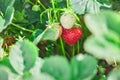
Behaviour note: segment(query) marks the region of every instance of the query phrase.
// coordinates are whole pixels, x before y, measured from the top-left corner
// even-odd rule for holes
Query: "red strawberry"
[[[76,28],[67,29],[63,28],[62,37],[65,42],[69,45],[71,46],[75,44],[81,37],[82,35],[82,29],[79,27],[74,27]]]

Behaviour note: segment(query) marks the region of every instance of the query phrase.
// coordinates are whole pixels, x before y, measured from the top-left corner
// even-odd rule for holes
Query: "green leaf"
[[[9,6],[6,11],[5,16],[5,22],[4,26],[7,27],[12,21],[14,13],[14,8]]]
[[[59,35],[59,25],[57,24],[55,24],[49,27],[48,25],[48,28],[47,28],[37,37],[36,38],[33,42],[35,44],[37,44],[41,41],[47,40],[56,41],[58,39]]]
[[[39,21],[40,12],[38,11],[36,12],[31,10],[33,9],[26,9],[25,11],[25,15],[27,15],[27,19],[31,25],[31,23],[34,23]]]
[[[99,2],[103,4],[110,4],[110,1],[108,0],[96,0]]]
[[[14,21],[16,22],[27,23],[29,22],[25,19],[25,15],[24,11],[20,12],[21,11],[15,11],[14,14],[14,19],[15,17]]]
[[[8,67],[1,65],[0,66],[0,80],[20,80],[20,76],[12,73]]]
[[[4,51],[2,47],[3,43],[3,40],[0,36],[0,58],[4,56],[3,55]]]
[[[20,12],[25,8],[23,8],[25,1],[21,0],[15,0],[14,5],[14,7],[16,11],[20,11]],[[18,7],[18,5],[19,5],[19,6]]]
[[[7,27],[12,21],[14,12],[14,8],[9,6],[6,11],[5,15],[4,19],[5,18],[4,20],[0,15],[0,32],[2,32],[6,27],[7,29]]]
[[[120,57],[119,59],[120,55],[120,45],[119,37],[115,35],[113,36],[115,37],[112,36],[110,34],[108,38],[108,35],[98,38],[94,37],[96,36],[90,36],[86,41],[84,45],[85,50],[96,57],[100,59],[110,60],[108,61],[113,62],[115,61],[120,62]],[[118,40],[119,42],[117,42]],[[111,36],[111,38],[110,37]]]
[[[100,75],[96,75],[93,80],[107,80],[106,76],[103,74],[98,74]]]
[[[119,38],[120,34],[119,26],[120,24],[120,15],[114,12],[108,11],[103,11],[103,12],[96,14],[89,14],[85,16],[85,22],[89,30],[92,32],[93,36],[89,37],[87,41],[86,41],[84,46],[86,51],[87,51],[95,56],[100,59],[105,59],[105,60],[107,59],[109,61],[113,61],[111,62],[115,61],[120,62],[119,55],[120,57],[120,36]]]
[[[98,13],[100,10],[101,5],[102,6],[106,7],[110,7],[111,6],[106,6],[102,4],[95,0],[71,0],[71,4],[73,11],[74,11],[79,14],[82,15],[80,14],[91,13]]]
[[[84,14],[86,9],[87,1],[89,0],[71,0],[71,4],[72,8],[76,13],[80,14]]]
[[[6,68],[4,68],[0,66],[0,80],[9,80],[9,76],[7,71]]]
[[[28,71],[34,66],[36,59],[38,55],[38,50],[34,44],[27,40],[22,40],[18,42],[17,42],[15,46],[14,45],[12,49],[11,49],[9,57],[10,61],[11,64],[16,71],[17,72],[20,74],[23,74],[23,72]]]
[[[41,70],[41,71],[46,73],[52,76],[57,80],[70,80],[70,76],[71,78],[70,73],[70,66],[66,58],[59,56],[53,56],[44,60],[46,61],[44,62],[42,67]]]
[[[22,49],[21,51],[22,44],[19,42],[17,42],[13,47],[10,52],[9,59],[12,66],[16,71],[17,73],[22,74],[25,66],[24,65],[24,60],[22,54]]]
[[[7,27],[11,22],[13,18],[14,10],[14,8],[12,7],[14,3],[15,0],[0,0],[0,12],[2,12],[5,19],[2,19],[1,15],[0,18],[0,31],[1,33],[3,29],[4,31],[5,27],[6,29]]]
[[[40,58],[37,58],[36,62],[34,66],[30,71],[30,72],[32,75],[26,79],[24,80],[55,80],[55,79],[47,74],[42,73],[40,70],[44,62],[44,60]]]
[[[38,37],[43,31],[39,29],[35,30],[32,34],[29,39],[32,41],[34,41],[34,39]]]
[[[15,71],[10,63],[9,59],[6,57],[5,57],[0,61],[0,65],[2,65],[8,67],[12,72],[17,74],[17,72]]]
[[[120,80],[120,69],[116,69],[112,71],[111,71],[108,76],[108,79],[106,80]]]
[[[0,36],[0,47],[2,47],[3,41],[3,40]]]
[[[58,3],[59,3],[63,1],[64,0],[53,0]]]
[[[1,33],[4,28],[5,21],[0,15],[0,31]]]
[[[119,28],[120,22],[120,15],[114,12],[110,11],[103,11],[103,12],[96,14],[89,14],[85,16],[85,22],[88,28],[94,35],[98,36],[109,32],[109,30],[113,31],[118,34],[120,35],[120,29],[119,31],[120,26]]]
[[[97,61],[94,57],[87,55],[83,55],[81,54],[77,56],[73,58],[72,58],[71,62],[72,76],[73,76],[72,80],[92,80],[92,79],[95,75],[97,71]]]
[[[21,51],[22,49],[22,54],[24,58],[24,63],[25,67],[24,71],[27,71],[34,66],[35,63],[38,55],[38,48],[31,42],[27,40],[25,40],[22,42]]]
[[[16,0],[0,0],[0,12],[1,10],[4,14],[5,13],[8,7],[9,6],[13,6],[13,5],[15,1]]]

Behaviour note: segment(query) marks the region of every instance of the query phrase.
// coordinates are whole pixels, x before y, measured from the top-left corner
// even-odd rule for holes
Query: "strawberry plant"
[[[120,69],[120,32],[119,28],[120,22],[120,0],[0,0],[0,80],[120,80],[120,72],[119,67]]]

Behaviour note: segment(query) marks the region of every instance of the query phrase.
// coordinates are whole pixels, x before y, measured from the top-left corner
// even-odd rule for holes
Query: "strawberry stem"
[[[42,4],[43,3],[39,0],[36,1],[41,5],[42,8],[46,10],[47,8]]]
[[[69,0],[66,0],[67,8],[69,9],[70,8],[69,4]]]
[[[61,46],[55,42],[53,41],[54,44],[60,49],[61,49]],[[70,56],[67,52],[66,50],[65,53],[68,58],[70,58]]]
[[[24,2],[24,7],[26,3],[28,3],[32,5],[33,5],[35,4],[31,1],[29,0],[26,0],[25,4]]]
[[[51,14],[51,10],[49,10],[48,14],[47,12],[48,18],[48,24],[50,25],[54,22],[52,21],[53,19]]]
[[[10,24],[24,31],[31,32],[31,33],[35,31],[31,30],[30,30],[18,25],[13,23]]]
[[[54,2],[56,1],[52,0],[51,1],[53,10],[54,8],[55,10],[55,3]]]
[[[55,5],[55,1],[53,0],[51,0],[53,12],[54,12],[53,18],[54,17],[57,22],[58,20],[57,15],[57,11]]]
[[[66,56],[64,45],[61,37],[60,40],[62,51],[63,55]]]
[[[74,57],[75,53],[75,46],[73,46],[72,49],[72,57]]]
[[[80,52],[80,48],[79,41],[77,43],[77,53],[79,53]]]

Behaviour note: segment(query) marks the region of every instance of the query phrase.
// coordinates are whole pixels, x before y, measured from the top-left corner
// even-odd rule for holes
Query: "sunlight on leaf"
[[[81,14],[90,13],[96,13],[100,12],[101,5],[102,7],[104,7],[102,6],[110,8],[109,4],[108,6],[106,6],[100,3],[96,0],[71,0],[71,4],[73,11],[75,11],[77,13],[81,15]],[[106,5],[107,5],[107,4],[106,3]]]
[[[106,80],[120,80],[120,69],[116,69],[112,71],[111,71],[108,76],[108,79]]]
[[[19,41],[15,44],[17,45],[14,45],[10,52],[10,55],[9,56],[10,62],[13,67],[19,74],[23,74],[24,71],[28,71],[34,66],[36,59],[38,55],[38,50],[34,44],[27,40],[22,40],[24,41]]]
[[[97,71],[97,60],[93,57],[88,55],[84,55],[80,54],[81,55],[78,55],[71,60],[72,75],[73,76],[72,80],[92,80],[92,79],[95,75]]]
[[[47,74],[41,72],[41,70],[40,70],[44,62],[44,60],[40,58],[37,58],[36,62],[34,66],[30,71],[32,74],[31,78],[30,76],[29,79],[30,80],[56,80]]]
[[[44,60],[46,61],[44,62],[42,67],[41,70],[43,72],[48,74],[52,76],[57,80],[70,80],[70,66],[66,58],[59,56],[53,56]],[[63,64],[65,65],[60,65]]]

